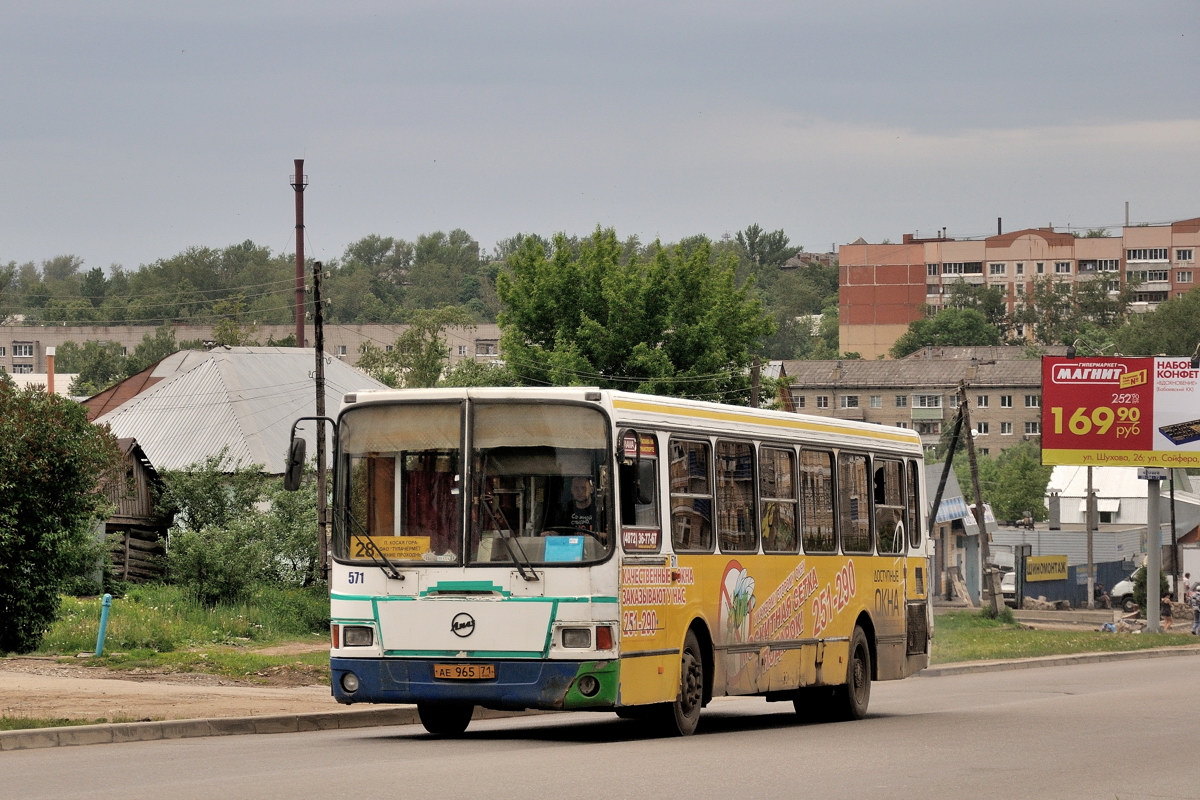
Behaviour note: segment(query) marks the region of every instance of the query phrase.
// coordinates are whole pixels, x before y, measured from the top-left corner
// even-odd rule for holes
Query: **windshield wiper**
[[[518,572],[525,581],[532,582],[540,579],[516,537],[495,495],[491,493],[485,493],[482,497],[482,504],[489,517],[489,520],[498,534]]]
[[[366,549],[366,554],[384,573],[387,577],[398,580],[404,580],[404,576],[399,571],[395,564],[384,554],[377,544],[374,536],[351,514],[349,517],[357,532],[368,540],[369,545]]]

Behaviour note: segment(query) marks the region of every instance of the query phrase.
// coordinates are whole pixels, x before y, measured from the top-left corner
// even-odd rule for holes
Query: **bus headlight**
[[[360,682],[357,676],[351,672],[347,672],[342,675],[340,682],[343,690],[348,694],[352,694],[357,691],[360,685]]]
[[[591,632],[591,628],[562,628],[562,643],[564,648],[581,649],[590,649],[592,640]]]
[[[364,647],[373,645],[373,628],[369,626],[351,625],[342,626],[342,635],[344,646],[349,647]]]

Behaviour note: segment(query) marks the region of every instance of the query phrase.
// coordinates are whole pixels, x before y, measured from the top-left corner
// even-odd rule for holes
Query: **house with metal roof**
[[[260,463],[267,474],[282,474],[293,422],[299,417],[315,415],[316,403],[315,353],[310,349],[274,347],[218,347],[208,351],[180,351],[85,402],[96,424],[107,424],[118,438],[134,437],[152,465],[159,471],[185,469],[225,450],[232,463],[244,466]],[[335,415],[345,393],[388,387],[336,358],[324,358],[325,406],[327,415]],[[301,428],[309,442],[309,452],[315,452],[315,424],[309,423]]]

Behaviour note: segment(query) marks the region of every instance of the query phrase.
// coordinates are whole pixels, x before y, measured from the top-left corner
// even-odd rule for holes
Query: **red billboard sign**
[[[1200,467],[1200,370],[1192,369],[1188,357],[1103,357],[1079,358],[1043,357],[1042,366],[1042,463],[1054,465]]]

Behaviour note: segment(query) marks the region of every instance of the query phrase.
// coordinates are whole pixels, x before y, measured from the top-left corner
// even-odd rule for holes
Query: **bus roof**
[[[710,430],[731,434],[750,435],[756,438],[790,438],[799,434],[811,436],[815,441],[830,442],[841,437],[859,438],[870,442],[873,447],[885,446],[917,455],[923,453],[920,437],[914,430],[858,421],[672,397],[574,386],[570,387],[489,387],[377,390],[346,394],[341,411],[357,405],[401,402],[450,400],[468,398],[485,400],[590,402],[599,404],[609,411],[618,425],[642,425],[653,424],[677,429],[701,423]]]

